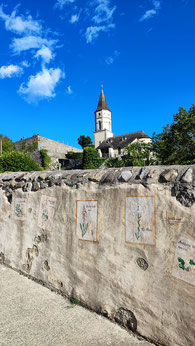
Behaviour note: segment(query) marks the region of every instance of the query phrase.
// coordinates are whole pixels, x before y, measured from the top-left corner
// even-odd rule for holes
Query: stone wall
[[[79,149],[53,140],[45,138],[45,137],[38,136],[39,149],[44,149],[48,150],[48,155],[59,159],[63,159],[67,153],[71,151],[74,152],[82,152],[82,149]]]
[[[136,167],[130,168],[90,170],[86,171],[40,172],[0,174],[0,261],[42,282],[47,286],[60,290],[63,294],[77,299],[88,307],[105,315],[157,344],[187,346],[194,344],[195,326],[194,312],[195,272],[195,238],[194,234],[195,200],[194,166],[151,167],[142,168]]]
[[[55,165],[58,160],[61,159],[65,159],[67,153],[71,151],[74,152],[82,152],[82,149],[80,149],[67,145],[63,143],[46,138],[39,135],[35,135],[31,137],[26,139],[21,140],[15,143],[16,149],[17,150],[19,151],[26,150],[34,145],[33,144],[37,142],[37,146],[39,147],[35,148],[39,151],[42,149],[46,149],[48,151],[48,155],[51,157],[52,165],[54,164]],[[34,158],[36,162],[40,164],[40,155],[30,153],[32,158]],[[31,149],[30,152],[32,151]]]

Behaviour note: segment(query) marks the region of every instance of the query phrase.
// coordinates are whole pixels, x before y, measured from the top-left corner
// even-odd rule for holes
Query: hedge
[[[32,159],[28,153],[13,151],[11,152],[5,153],[4,152],[0,158],[0,172],[4,172],[9,171],[7,172],[27,171],[38,171],[42,170],[40,166],[32,160]]]

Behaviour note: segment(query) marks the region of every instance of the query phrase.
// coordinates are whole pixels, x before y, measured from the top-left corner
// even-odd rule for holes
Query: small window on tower
[[[99,122],[99,130],[103,129],[102,128],[102,124],[100,120]]]
[[[101,114],[102,113],[99,113],[99,117]]]

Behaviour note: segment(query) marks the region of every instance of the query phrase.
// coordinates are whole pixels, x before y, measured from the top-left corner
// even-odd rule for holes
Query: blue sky
[[[77,138],[83,134],[93,137],[94,125],[94,112],[97,106],[102,82],[108,104],[112,112],[112,122],[114,135],[143,130],[150,136],[153,132],[160,133],[165,125],[171,122],[180,105],[188,109],[195,100],[195,21],[195,0],[50,0],[44,1],[32,0],[26,1],[4,0],[0,5],[0,107],[0,133],[8,136],[14,141],[37,134],[78,147]]]

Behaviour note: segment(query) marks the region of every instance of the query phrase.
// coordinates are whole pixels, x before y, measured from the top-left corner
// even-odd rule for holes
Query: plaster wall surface
[[[195,228],[194,224],[195,214],[195,185],[194,180],[195,166],[185,166],[155,167],[141,167],[80,171],[13,173],[0,174],[0,261],[29,275],[62,292],[69,297],[74,297],[93,310],[98,311],[157,344],[185,346],[194,345],[195,325],[194,307],[195,301]]]

